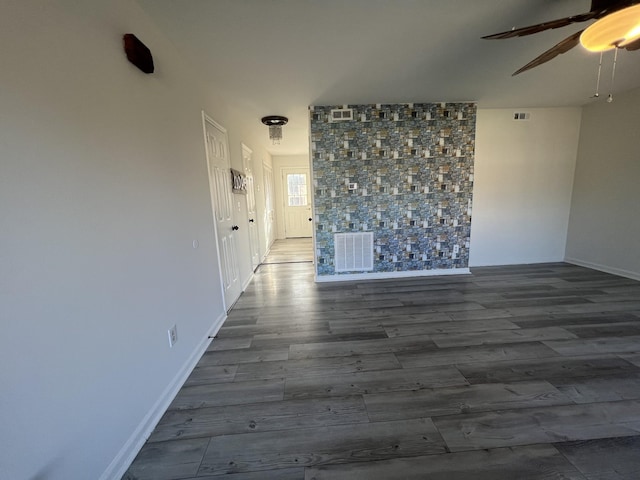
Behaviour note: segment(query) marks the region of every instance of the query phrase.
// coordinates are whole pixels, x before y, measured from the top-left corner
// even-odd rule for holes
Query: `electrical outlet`
[[[178,339],[177,332],[177,326],[175,325],[169,329],[168,332],[169,346],[172,347],[176,343]]]

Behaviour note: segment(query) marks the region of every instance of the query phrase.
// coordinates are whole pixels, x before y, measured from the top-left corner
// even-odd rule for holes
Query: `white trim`
[[[254,277],[254,272],[252,271],[246,282],[243,284],[241,293],[244,293],[253,279]],[[256,266],[256,271],[259,266],[259,264],[257,268]]]
[[[251,159],[250,160],[251,163],[252,161],[253,150],[249,147],[243,142],[241,142],[242,160],[244,173],[247,174],[250,172],[252,173],[252,165],[247,166],[248,162],[244,162],[247,156]]]
[[[120,479],[125,473],[168,408],[206,350],[214,337],[222,326],[227,317],[225,312],[223,312],[203,339],[194,350],[183,366],[178,372],[162,393],[160,397],[151,408],[98,480],[105,480]]]
[[[454,275],[467,275],[472,274],[468,268],[457,268],[454,269],[420,270],[388,272],[382,272],[359,274],[329,275],[315,276],[315,283],[334,282],[364,280],[389,279],[398,278],[423,277]]]
[[[218,129],[222,131],[223,133],[227,133],[227,132],[226,128],[221,125],[217,122],[211,117],[203,110],[202,111],[203,120],[206,120]],[[206,135],[206,131],[205,129],[205,133]]]
[[[261,264],[263,264],[270,252],[271,248],[272,244],[273,246],[273,241],[272,243],[268,248],[263,257],[262,256]]]
[[[564,261],[568,263],[612,274],[640,281],[640,273],[630,271],[613,267],[611,267],[595,263],[584,261],[578,259],[566,257]]]

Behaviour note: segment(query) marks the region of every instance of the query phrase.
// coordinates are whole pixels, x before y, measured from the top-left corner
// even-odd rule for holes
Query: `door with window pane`
[[[285,235],[287,238],[304,237],[312,237],[312,221],[310,195],[311,191],[309,169],[300,169],[286,168],[282,170],[282,178],[285,219]]]

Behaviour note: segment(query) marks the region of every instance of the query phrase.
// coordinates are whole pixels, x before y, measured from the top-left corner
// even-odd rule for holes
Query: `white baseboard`
[[[246,290],[253,279],[254,277],[254,273],[253,271],[243,284],[242,287],[242,292],[244,292]]]
[[[205,337],[197,346],[179,371],[165,389],[160,397],[145,416],[104,472],[98,480],[120,480],[141,449],[184,383],[211,342],[213,337],[217,334],[226,319],[225,311],[216,321]]]
[[[381,272],[354,274],[334,275],[327,275],[315,276],[315,282],[320,283],[329,282],[352,281],[401,278],[422,277],[450,275],[467,275],[471,273],[468,268],[458,268],[454,269],[419,270],[392,272]]]
[[[273,245],[273,244],[275,241],[275,239],[273,243],[272,241],[267,248],[261,260],[261,263],[265,263],[264,262],[269,254]]]
[[[599,264],[585,261],[573,258],[568,257],[565,258],[565,262],[576,265],[581,266],[608,273],[640,281],[640,273],[617,268]]]

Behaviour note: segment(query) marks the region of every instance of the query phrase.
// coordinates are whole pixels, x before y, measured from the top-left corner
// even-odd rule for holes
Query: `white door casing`
[[[260,245],[257,221],[258,222],[256,207],[255,184],[254,186],[252,150],[242,143],[243,166],[246,179],[247,196],[246,194],[248,220],[249,238],[252,270],[255,272],[260,263]]]
[[[230,160],[227,134],[226,129],[218,124],[203,112],[203,120],[210,190],[216,237],[219,251],[224,303],[228,312],[240,295],[242,290],[237,259],[237,243],[235,233],[239,228],[234,224],[231,185]]]
[[[282,168],[282,177],[285,225],[285,238],[306,237],[311,237],[313,224],[310,196],[311,187],[310,180],[309,169],[301,168]]]

